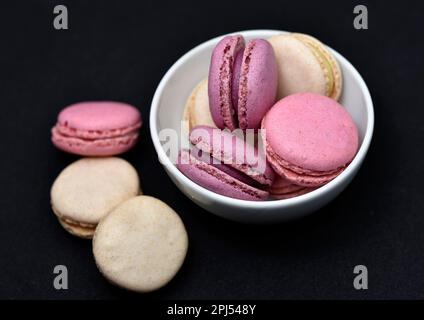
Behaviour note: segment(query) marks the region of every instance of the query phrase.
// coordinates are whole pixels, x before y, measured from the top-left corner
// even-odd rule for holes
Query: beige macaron
[[[149,292],[160,288],[167,284],[176,274],[184,262],[188,246],[188,236],[182,221],[176,212],[163,202],[150,196],[138,196],[123,203],[116,208],[99,223],[93,239],[93,252],[96,263],[101,273],[112,283],[123,288],[139,292]]]
[[[276,57],[278,68],[278,100],[288,95],[301,92],[312,92],[328,96],[338,101],[342,91],[342,75],[340,67],[338,63],[326,46],[314,37],[308,35],[297,33],[275,35],[267,40],[272,44]]]
[[[53,211],[56,215],[60,223],[67,231],[76,236],[83,238],[92,238],[95,229],[99,221],[118,205],[126,200],[136,196],[140,193],[140,187],[138,174],[131,164],[121,158],[113,157],[108,157],[104,158],[83,158],[74,162],[65,168],[59,175],[54,182],[51,189],[51,203]]]
[[[188,125],[189,130],[198,125],[205,125],[213,127],[217,127],[216,126],[212,118],[209,106],[208,89],[208,83],[207,79],[203,79],[193,90],[188,98],[185,106],[183,115],[183,119]]]

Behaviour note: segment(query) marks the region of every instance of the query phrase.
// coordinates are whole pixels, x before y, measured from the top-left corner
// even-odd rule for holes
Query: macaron
[[[280,176],[277,176],[272,185],[269,189],[270,196],[275,199],[287,199],[299,196],[307,193],[311,191],[315,190],[315,188],[301,186],[294,184],[285,178]]]
[[[285,178],[292,183],[300,186],[311,187],[318,187],[337,177],[353,159],[358,149],[358,131],[353,120],[347,111],[333,99],[313,93],[300,93],[291,95],[277,102],[266,115],[262,123],[262,133],[266,146],[267,159],[277,174]]]
[[[338,101],[342,91],[342,73],[339,64],[326,46],[314,37],[304,34],[294,33],[276,35],[268,39],[274,50],[278,67],[278,100],[291,94],[305,92],[310,92],[328,96]]]
[[[193,90],[188,98],[185,106],[183,115],[183,119],[188,125],[188,132],[196,126],[201,125],[206,125],[212,127],[216,127],[211,114],[209,106],[208,89],[208,83],[207,78],[201,81]]]
[[[246,45],[244,39],[241,35],[231,35],[223,38],[215,47],[212,54],[208,79],[208,92],[210,108],[213,120],[217,127],[222,129],[226,127],[232,130],[237,128],[246,129],[259,129],[262,118],[275,101],[277,92],[277,64],[273,49],[268,41],[261,39],[255,39],[248,41]]]
[[[227,131],[205,126],[199,126],[194,128],[190,134],[190,141],[196,147],[190,150],[182,150],[179,155],[177,166],[180,171],[191,180],[201,186],[216,193],[237,199],[255,201],[266,200],[270,194],[265,190],[273,184],[274,176],[274,172],[266,160],[265,154],[259,151],[258,147],[246,142],[244,138],[233,134]]]
[[[99,221],[118,205],[124,201],[137,195],[140,193],[139,177],[135,169],[126,161],[115,157],[99,158],[83,158],[72,163],[63,170],[55,180],[51,189],[51,203],[53,212],[57,217],[60,223],[67,231],[76,236],[83,238],[91,238]]]
[[[108,156],[120,154],[127,151],[135,145],[138,139],[139,133],[139,129],[142,124],[140,112],[134,107],[125,103],[108,101],[97,101],[93,102],[83,102],[74,104],[67,107],[59,113],[56,125],[52,129],[52,141],[55,146],[64,151],[75,154],[85,156]]]
[[[93,237],[93,252],[96,263],[101,273],[112,283],[123,288],[139,292],[148,292],[159,289],[165,285],[177,274],[185,259],[188,247],[188,237],[183,222],[175,211],[160,200],[147,196],[137,196],[122,203],[100,221]]]

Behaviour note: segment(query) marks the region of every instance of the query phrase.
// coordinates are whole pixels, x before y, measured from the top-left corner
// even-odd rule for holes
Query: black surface
[[[404,1],[391,6],[387,1],[366,2],[369,12],[369,30],[359,31],[352,28],[354,1],[281,1],[273,3],[264,0],[250,3],[246,1],[206,2],[113,1],[39,1],[0,2],[1,189],[0,208],[0,298],[18,299],[22,298],[97,299],[136,296],[108,284],[96,269],[91,252],[91,243],[69,236],[57,222],[49,206],[49,190],[54,179],[65,166],[77,158],[58,151],[50,142],[50,129],[62,107],[77,101],[103,99],[121,100],[140,107],[144,121],[140,144],[125,156],[140,172],[144,193],[163,199],[179,213],[186,225],[190,239],[190,247],[184,267],[170,285],[155,293],[136,297],[140,299],[159,298],[179,299],[228,298],[286,299],[345,298],[365,299],[424,298],[424,248],[423,171],[422,167],[424,128],[423,123],[423,27],[424,3]],[[149,134],[148,121],[150,103],[156,86],[168,68],[183,54],[196,45],[215,36],[233,31],[260,28],[290,30],[312,34],[339,51],[358,69],[369,86],[375,106],[376,121],[374,139],[364,165],[350,186],[333,202],[312,216],[291,223],[271,226],[246,226],[226,221],[207,213],[189,200],[174,186],[158,162]],[[53,8],[57,3],[68,6],[70,31],[57,31],[52,28]],[[369,291],[355,291],[352,285],[353,267],[358,264],[367,265],[369,273]],[[69,268],[69,291],[56,291],[53,287],[53,266],[63,264]]]

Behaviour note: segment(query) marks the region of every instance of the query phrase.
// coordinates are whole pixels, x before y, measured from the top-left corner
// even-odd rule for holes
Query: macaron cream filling
[[[341,88],[342,84],[340,72],[340,68],[334,58],[331,54],[325,47],[325,45],[318,40],[308,35],[304,34],[294,33],[293,36],[307,46],[311,51],[317,59],[324,71],[326,79],[326,95],[332,98],[337,100],[341,93]]]
[[[334,76],[334,72],[330,62],[326,56],[321,50],[321,49],[309,42],[305,41],[306,42],[302,42],[309,47],[311,51],[315,56],[323,69],[326,80],[326,95],[328,96],[332,96],[334,92],[335,86]]]
[[[238,107],[237,112],[238,110],[239,127],[243,129],[248,128],[247,113],[246,105],[247,101],[248,89],[248,77],[251,55],[256,43],[254,39],[248,42],[248,43],[243,55],[243,59],[244,63],[240,67],[239,83],[239,87],[236,89],[238,93]]]
[[[262,190],[249,185],[243,182],[214,166],[200,160],[195,157],[187,150],[181,150],[178,161],[178,165],[181,169],[186,164],[192,165],[197,169],[208,175],[212,179],[216,179],[226,185],[232,186],[236,192],[232,196],[237,198],[237,191],[247,195],[252,198],[249,200],[265,200],[268,196],[268,192]],[[215,192],[223,194],[217,189],[215,190],[214,186],[205,180],[200,177],[195,181],[200,185]],[[183,170],[184,174],[191,179],[193,178],[191,175],[189,170]]]
[[[347,166],[347,164],[337,168],[330,170],[326,171],[322,171],[312,170],[305,168],[303,168],[294,164],[290,163],[278,155],[272,148],[269,144],[267,144],[266,149],[267,153],[273,160],[286,169],[298,174],[312,176],[325,176],[340,172],[343,168]]]
[[[193,129],[190,135],[190,142],[199,149],[211,155],[216,159],[220,160],[225,164],[227,164],[233,168],[247,175],[260,184],[270,186],[274,180],[274,173],[273,171],[266,162],[266,155],[261,155],[257,149],[241,140],[240,138],[228,132],[204,126],[198,126]]]
[[[70,136],[61,133],[56,127],[52,127],[52,136],[55,142],[58,143],[62,142],[68,145],[77,146],[94,146],[103,147],[123,145],[130,145],[135,142],[138,138],[138,132],[139,131],[135,130],[124,135],[117,135],[116,137],[102,138],[92,138],[92,139]]]
[[[276,154],[272,148],[268,144],[267,147],[268,160],[277,174],[288,179],[289,181],[293,181],[297,184],[301,186],[311,187],[323,185],[324,184],[338,176],[344,169],[345,166],[329,171],[314,171],[302,168],[289,163]]]
[[[70,127],[67,122],[62,123],[58,122],[54,127],[56,133],[64,136],[68,136],[87,140],[120,137],[120,136],[129,135],[138,132],[138,130],[141,126],[141,121],[127,127],[114,129],[96,130],[83,130]]]
[[[253,186],[259,189],[263,189],[265,187],[259,183],[259,182],[244,174],[240,171],[226,164],[221,160],[218,164],[216,159],[214,158],[208,153],[196,147],[190,149],[190,154],[200,161],[207,163],[211,165],[229,175],[251,186]]]
[[[241,68],[243,59],[244,50],[243,49],[245,48],[241,48],[237,54],[235,60],[233,68],[232,79],[232,86],[231,90],[232,94],[232,106],[236,113],[238,114],[239,106],[239,89]]]
[[[239,36],[234,36],[231,40],[225,47],[223,52],[224,56],[222,60],[222,64],[219,69],[219,77],[220,81],[219,88],[220,112],[224,122],[230,129],[235,129],[237,126],[237,119],[236,115],[235,110],[232,104],[232,95],[233,75],[234,65],[238,53],[243,51],[245,45],[243,37]]]

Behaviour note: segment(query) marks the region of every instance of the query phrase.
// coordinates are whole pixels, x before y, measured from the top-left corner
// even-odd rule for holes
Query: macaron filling
[[[130,145],[135,142],[138,138],[138,128],[134,130],[128,132],[124,134],[117,134],[114,136],[110,135],[109,137],[100,137],[94,138],[95,135],[99,135],[99,133],[77,133],[77,130],[75,130],[76,135],[74,136],[72,135],[70,130],[64,131],[61,132],[58,126],[52,127],[52,137],[54,142],[63,142],[75,146],[86,146],[90,145],[102,147],[122,145]],[[66,134],[63,133],[66,132]]]
[[[244,183],[259,189],[263,189],[265,187],[255,180],[244,174],[240,171],[228,165],[223,162],[215,163],[218,161],[208,153],[201,150],[196,147],[190,149],[190,154],[200,161],[202,161],[213,166],[218,169],[222,171],[236,179]]]
[[[222,65],[219,68],[219,78],[220,82],[219,87],[219,91],[220,113],[225,125],[231,129],[237,128],[238,122],[234,106],[233,105],[233,92],[232,88],[234,80],[233,77],[233,73],[235,66],[235,62],[239,53],[243,51],[245,45],[243,37],[239,36],[230,37],[230,40],[225,47],[223,51]]]
[[[311,187],[316,187],[325,184],[339,175],[345,168],[348,164],[338,168],[327,171],[317,171],[299,167],[295,165],[288,162],[279,156],[272,148],[268,143],[266,146],[267,157],[268,161],[276,172],[279,175],[298,185],[302,186]]]
[[[326,79],[326,95],[333,98],[337,100],[339,98],[341,90],[340,70],[337,63],[331,54],[320,41],[308,35],[296,33],[293,36],[307,46],[318,60],[320,64],[324,71]]]
[[[70,127],[67,122],[62,123],[58,122],[54,127],[55,132],[60,135],[65,136],[84,139],[85,140],[101,139],[110,138],[120,137],[122,136],[131,135],[138,132],[138,130],[141,126],[141,121],[127,127],[114,129],[96,130],[82,130]]]
[[[231,89],[232,97],[232,106],[235,111],[235,114],[239,113],[238,112],[239,89],[240,81],[239,83],[240,77],[241,69],[243,58],[244,51],[243,49],[245,48],[241,48],[236,55],[232,74],[232,85]]]
[[[54,206],[52,206],[52,210],[55,214],[60,224],[67,230],[72,234],[78,236],[85,238],[91,238],[93,235],[95,231],[97,224],[95,224],[80,222],[67,218],[62,215],[56,210]]]
[[[211,155],[216,159],[220,160],[225,164],[245,174],[262,185],[271,186],[274,180],[274,173],[267,163],[265,154],[261,155],[259,151],[255,147],[248,145],[245,141],[234,135],[226,131],[222,131],[218,129],[205,126],[198,126],[193,129],[190,134],[190,142],[199,149]]]
[[[306,42],[306,44],[317,58],[324,72],[326,80],[326,95],[328,96],[332,96],[334,91],[335,85],[334,76],[334,72],[330,62],[323,52],[319,48],[315,46],[310,43]]]
[[[243,129],[249,128],[248,127],[247,114],[247,110],[246,106],[248,93],[248,78],[247,76],[249,72],[249,68],[252,52],[256,44],[255,40],[249,41],[245,50],[244,51],[243,59],[244,63],[239,67],[241,68],[239,76],[239,86],[236,88],[232,88],[237,90],[238,94],[238,107],[237,111],[238,113],[239,127]]]
[[[178,160],[177,166],[182,173],[201,186],[216,193],[240,199],[258,201],[267,199],[269,194],[268,192],[249,185],[235,178],[217,167],[198,159],[187,150],[181,150]],[[195,173],[187,166],[192,166],[201,172],[200,176]],[[231,189],[225,189],[220,185],[213,182],[217,180],[225,186],[229,186]]]

